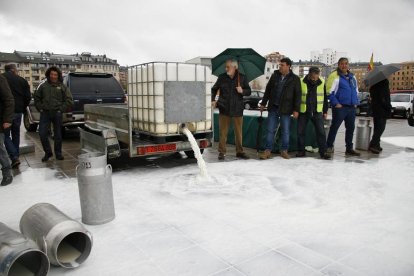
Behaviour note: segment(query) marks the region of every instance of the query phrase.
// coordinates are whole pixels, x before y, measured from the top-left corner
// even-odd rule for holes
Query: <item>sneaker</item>
[[[237,153],[236,156],[237,158],[244,159],[244,160],[251,159],[243,152],[239,153]]]
[[[42,162],[46,162],[54,155],[51,153],[46,153],[42,159],[41,158]]]
[[[355,151],[352,149],[348,150],[346,150],[346,156],[353,156],[357,157],[360,156],[360,153]]]
[[[13,168],[17,168],[21,163],[19,159],[20,158],[15,158],[17,159],[13,159],[11,163],[11,167]]]
[[[331,154],[330,154],[326,152],[322,154],[320,154],[321,159],[328,160],[330,160],[332,158]]]
[[[283,150],[282,152],[281,150],[280,156],[285,159],[290,159],[290,155],[288,154],[287,150]]]
[[[327,153],[332,154],[334,153],[334,148],[332,147],[328,147],[326,151]]]
[[[224,160],[225,158],[225,154],[223,153],[219,153],[218,158],[218,160]]]
[[[374,154],[379,154],[381,151],[379,147],[377,146],[370,146],[369,149],[370,152]]]
[[[13,177],[10,169],[5,169],[7,170],[3,170],[3,178],[0,184],[2,186],[6,186],[12,183],[13,179]]]
[[[64,160],[64,157],[61,155],[56,155],[56,160]]]
[[[306,152],[304,151],[300,151],[296,153],[296,157],[306,157]]]
[[[378,146],[378,148],[380,151],[381,153],[383,150],[384,149],[380,146]]]
[[[259,156],[260,159],[263,160],[269,159],[271,156],[271,151],[269,150],[265,150],[265,151],[260,153]]]

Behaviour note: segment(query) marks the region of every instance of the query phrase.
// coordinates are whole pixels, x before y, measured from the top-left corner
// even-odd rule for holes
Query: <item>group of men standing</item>
[[[5,73],[0,76],[0,163],[3,177],[0,185],[5,186],[11,184],[13,180],[12,168],[17,168],[20,164],[19,156],[20,140],[20,131],[23,114],[30,102],[32,97],[29,84],[26,80],[18,75],[18,70],[16,64],[9,64],[5,66]],[[62,74],[59,68],[52,66],[46,70],[46,80],[38,88],[34,94],[34,101],[36,108],[40,111],[39,132],[40,138],[45,154],[41,161],[46,163],[52,155],[52,152],[49,140],[49,128],[51,123],[53,123],[54,144],[55,156],[57,160],[64,160],[61,149],[62,145],[62,113],[73,104],[72,96],[69,90],[62,82]]]
[[[271,155],[276,131],[280,125],[281,133],[280,156],[285,159],[290,159],[289,147],[291,116],[298,121],[297,133],[298,141],[298,151],[295,157],[305,157],[305,138],[306,128],[309,121],[314,125],[320,158],[327,160],[331,159],[334,151],[334,143],[339,127],[345,122],[346,133],[345,131],[346,156],[360,156],[360,153],[354,150],[353,139],[356,115],[356,109],[359,103],[358,96],[358,86],[356,78],[349,68],[349,62],[347,58],[339,58],[337,69],[329,75],[326,81],[320,77],[320,69],[316,67],[311,67],[308,74],[301,79],[291,71],[292,62],[288,57],[280,60],[279,69],[274,71],[266,87],[260,106],[261,113],[267,107],[268,112],[264,151],[259,154],[260,159],[269,159]],[[212,105],[219,107],[219,160],[225,159],[225,145],[230,121],[233,120],[235,126],[236,156],[243,159],[249,158],[243,151],[242,143],[243,97],[250,95],[250,88],[243,75],[237,69],[237,62],[229,59],[226,63],[226,74],[221,74],[212,89]],[[381,84],[381,88],[374,86],[370,89],[385,90],[380,93],[371,91],[371,97],[373,102],[374,128],[374,133],[369,150],[373,153],[378,153],[382,150],[378,143],[385,128],[386,116],[381,110],[386,109],[391,111],[391,106],[389,102],[389,89],[386,84]],[[332,121],[327,138],[325,133],[324,124],[328,111],[328,98],[332,109]],[[381,106],[374,106],[376,101],[381,101]],[[385,99],[388,94],[388,101]]]

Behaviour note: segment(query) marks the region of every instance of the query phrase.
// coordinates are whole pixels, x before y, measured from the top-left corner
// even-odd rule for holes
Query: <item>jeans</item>
[[[370,145],[371,146],[377,147],[380,146],[380,139],[386,127],[386,124],[387,118],[377,117],[373,117],[374,127],[373,135],[371,140]]]
[[[346,130],[345,134],[346,150],[353,150],[353,135],[355,127],[356,109],[352,106],[344,106],[340,108],[332,107],[332,123],[329,132],[327,140],[327,147],[332,148],[334,144],[337,132],[343,121],[345,121],[345,126]]]
[[[234,131],[236,149],[236,153],[243,153],[242,140],[242,134],[243,118],[242,116],[234,117],[226,116],[228,115],[219,114],[219,132],[220,134],[218,151],[221,153],[225,154],[226,152],[226,146],[228,131],[231,122],[233,119]]]
[[[56,112],[52,111],[45,111],[41,112],[39,124],[39,133],[42,146],[45,153],[51,156],[52,152],[50,144],[48,137],[49,135],[49,127],[51,123],[53,123],[54,139],[54,151],[56,156],[62,156],[62,113],[59,111]]]
[[[12,125],[11,127],[5,130],[4,131],[5,138],[4,139],[4,143],[11,160],[15,160],[19,158],[20,135],[20,130],[22,118],[23,113],[15,113],[13,118]]]
[[[265,149],[271,151],[273,147],[274,139],[276,131],[280,122],[281,126],[281,144],[280,151],[286,151],[289,149],[290,129],[290,119],[291,121],[290,115],[284,115],[279,113],[278,109],[273,108],[268,112],[267,123],[267,129]]]
[[[11,169],[11,166],[7,151],[4,145],[4,139],[5,137],[4,133],[0,133],[0,163],[2,167],[2,171],[3,171]]]
[[[323,155],[326,151],[326,137],[325,132],[323,115],[320,111],[319,113],[300,113],[298,120],[298,151],[305,152],[305,137],[306,129],[309,119],[313,124],[315,129],[316,137],[320,155]]]

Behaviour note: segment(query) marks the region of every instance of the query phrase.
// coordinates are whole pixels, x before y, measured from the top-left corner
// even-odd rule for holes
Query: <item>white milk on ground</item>
[[[183,132],[187,137],[190,143],[195,156],[196,157],[198,166],[200,170],[200,176],[205,177],[203,178],[208,178],[208,174],[206,165],[201,153],[197,142],[192,134],[188,129],[184,127],[182,130],[183,130]]]

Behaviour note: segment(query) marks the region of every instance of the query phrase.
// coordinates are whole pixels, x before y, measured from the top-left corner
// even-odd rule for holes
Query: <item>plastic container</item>
[[[210,131],[211,127],[211,71],[209,67],[202,65],[181,63],[153,62],[129,67],[128,72],[128,104],[131,121],[133,129],[159,136],[176,134],[180,132],[180,125],[183,123],[190,123],[195,127],[194,132]]]

